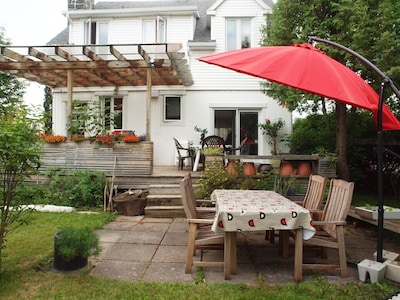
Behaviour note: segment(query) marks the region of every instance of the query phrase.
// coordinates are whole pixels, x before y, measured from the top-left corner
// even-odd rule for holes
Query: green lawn
[[[382,299],[398,288],[387,283],[332,285],[328,284],[318,277],[311,281],[306,281],[299,284],[291,283],[284,285],[262,285],[255,287],[250,287],[243,284],[226,283],[222,284],[209,284],[153,283],[131,282],[92,277],[86,273],[81,273],[77,275],[66,275],[54,272],[52,268],[54,233],[60,228],[66,225],[79,226],[88,226],[94,229],[102,226],[114,218],[113,214],[44,213],[34,212],[31,218],[30,224],[22,226],[8,236],[6,252],[7,256],[3,260],[3,272],[0,278],[0,299]]]

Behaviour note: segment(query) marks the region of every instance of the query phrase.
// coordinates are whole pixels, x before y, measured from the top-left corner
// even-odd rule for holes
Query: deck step
[[[145,215],[146,217],[159,218],[174,218],[172,217],[181,218],[186,218],[183,206],[146,206],[145,209]]]
[[[181,195],[179,194],[180,195],[174,194],[176,195],[170,194],[165,195],[159,194],[149,194],[147,197],[147,206],[181,206],[182,204]]]
[[[149,194],[153,194],[158,195],[156,194],[167,195],[180,195],[180,188],[179,184],[150,184],[148,188],[149,190]]]

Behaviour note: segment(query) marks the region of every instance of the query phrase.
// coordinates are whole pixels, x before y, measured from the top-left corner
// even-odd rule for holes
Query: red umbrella
[[[364,80],[353,71],[327,55],[322,51],[310,44],[306,44],[287,46],[275,46],[252,48],[231,51],[205,56],[198,59],[207,63],[216,65],[242,73],[265,79],[301,90],[339,101],[358,107],[372,111],[375,116],[378,110],[379,96]],[[396,130],[400,129],[400,122],[393,114],[385,104],[383,110],[383,130]]]

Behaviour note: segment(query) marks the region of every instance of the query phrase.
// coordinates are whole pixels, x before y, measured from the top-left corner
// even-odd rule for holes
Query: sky
[[[0,25],[4,30],[4,35],[13,45],[24,46],[39,46],[44,45],[64,29],[67,27],[67,18],[61,13],[67,10],[67,0],[0,0]],[[42,105],[44,96],[43,89],[45,87],[35,83],[29,83],[24,98],[25,102],[32,105]]]
[[[67,27],[67,19],[62,15],[62,11],[67,11],[67,0],[0,0],[0,25],[4,30],[4,37],[8,39],[13,45],[24,46],[37,46],[44,45],[65,28]],[[42,105],[44,96],[43,89],[45,87],[35,83],[29,83],[23,100],[30,105]]]

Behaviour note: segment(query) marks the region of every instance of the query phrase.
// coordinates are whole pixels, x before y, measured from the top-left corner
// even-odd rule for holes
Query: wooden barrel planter
[[[129,216],[135,216],[144,215],[144,210],[147,204],[147,197],[148,191],[135,190],[133,191],[128,191],[119,194],[114,197],[113,200],[116,205],[117,209],[122,215]]]

